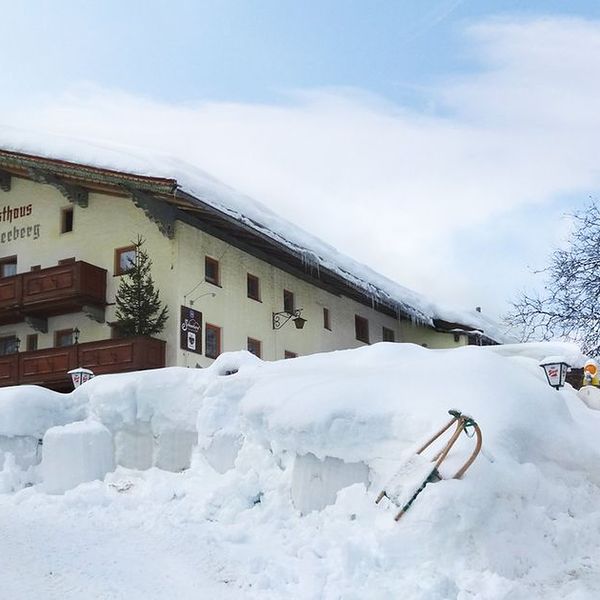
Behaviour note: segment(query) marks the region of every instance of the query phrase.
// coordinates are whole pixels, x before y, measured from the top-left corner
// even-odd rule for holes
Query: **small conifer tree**
[[[151,336],[159,333],[164,329],[168,316],[168,306],[163,306],[159,298],[159,291],[155,288],[151,273],[152,261],[143,247],[145,241],[143,237],[138,234],[137,241],[133,243],[135,250],[134,259],[129,261],[130,266],[122,277],[116,295],[116,325],[120,333],[124,336]]]

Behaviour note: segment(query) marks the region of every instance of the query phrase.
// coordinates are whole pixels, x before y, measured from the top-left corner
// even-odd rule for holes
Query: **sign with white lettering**
[[[187,351],[193,352],[198,354],[202,354],[202,313],[189,307],[181,306],[180,311],[180,348]]]

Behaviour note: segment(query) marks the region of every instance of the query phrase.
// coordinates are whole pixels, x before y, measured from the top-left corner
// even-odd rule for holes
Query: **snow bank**
[[[516,347],[510,352],[474,347],[433,351],[415,345],[382,343],[360,349],[265,363],[244,352],[222,356],[210,369],[174,369],[97,378],[70,394],[70,401],[104,424],[115,438],[135,433],[143,437],[145,467],[157,464],[156,437],[164,436],[166,463],[175,464],[183,454],[175,449],[179,433],[198,435],[189,470],[173,474],[155,468],[139,471],[120,467],[101,481],[84,483],[60,496],[45,496],[39,484],[17,492],[21,474],[10,459],[0,477],[7,495],[0,496],[0,551],[5,556],[18,555],[26,573],[45,558],[25,538],[28,525],[35,528],[37,545],[52,547],[58,532],[74,530],[72,542],[83,554],[60,564],[63,578],[49,597],[67,597],[93,560],[86,553],[97,546],[98,531],[111,531],[102,541],[104,551],[120,560],[102,562],[102,578],[94,577],[99,595],[111,596],[110,582],[122,560],[166,595],[176,586],[180,599],[197,597],[199,572],[215,598],[409,598],[413,600],[555,598],[600,598],[600,447],[600,411],[591,410],[570,387],[558,392],[548,386],[537,355],[543,351]],[[393,521],[396,505],[375,505],[375,498],[421,443],[449,420],[450,407],[472,415],[483,430],[483,451],[461,481],[446,479],[428,485],[399,523]],[[474,442],[463,434],[441,469],[442,477],[450,477],[469,455]],[[154,577],[157,551],[174,569],[168,582]],[[141,598],[139,577],[136,586],[123,582],[122,597]],[[152,560],[146,561],[138,548],[153,548]],[[565,352],[543,348],[544,356]]]

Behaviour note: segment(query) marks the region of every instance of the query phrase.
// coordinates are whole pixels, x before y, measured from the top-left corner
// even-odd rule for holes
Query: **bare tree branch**
[[[575,225],[566,249],[556,249],[550,257],[550,265],[534,273],[546,275],[546,281],[543,292],[534,294],[522,293],[513,304],[513,309],[505,319],[513,328],[522,330],[522,341],[545,340],[557,338],[569,339],[578,342],[584,352],[594,355],[600,355],[600,208],[595,201],[583,210],[572,215]]]

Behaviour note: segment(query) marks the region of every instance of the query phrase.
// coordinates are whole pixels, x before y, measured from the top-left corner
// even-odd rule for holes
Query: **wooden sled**
[[[475,460],[481,449],[482,443],[482,437],[480,428],[472,418],[463,414],[457,410],[448,411],[452,418],[443,428],[434,435],[412,456],[401,466],[376,499],[376,505],[385,497],[401,509],[395,516],[395,521],[399,520],[409,508],[428,483],[436,482],[442,479],[438,469],[448,455],[452,447],[463,432],[469,437],[476,437],[475,447],[471,454],[459,470],[454,474],[453,479],[460,479]],[[456,428],[446,444],[430,461],[421,455],[424,451],[454,425],[456,423]]]

